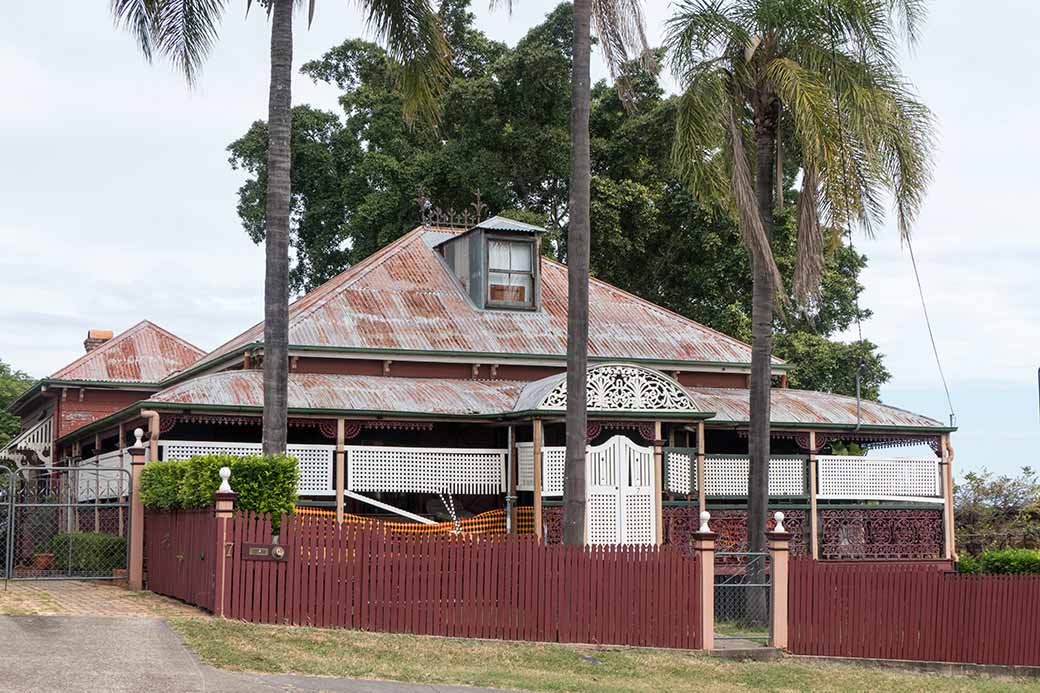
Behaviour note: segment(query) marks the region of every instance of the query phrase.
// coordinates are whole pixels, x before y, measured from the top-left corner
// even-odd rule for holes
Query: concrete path
[[[150,693],[226,692],[233,693],[276,691],[325,691],[367,693],[428,693],[433,691],[474,693],[482,689],[300,676],[258,674],[223,671],[198,662],[175,633],[162,620],[136,617],[0,616],[0,642],[4,646],[0,662],[0,691],[22,693],[84,691],[146,691]]]

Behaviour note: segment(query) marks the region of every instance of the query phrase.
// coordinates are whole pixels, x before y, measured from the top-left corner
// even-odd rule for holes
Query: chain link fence
[[[4,504],[0,511],[0,525],[3,535],[4,579],[118,579],[125,575],[128,553],[130,476],[126,469],[89,464],[80,466],[48,467],[26,467],[0,475]]]
[[[716,640],[735,639],[768,642],[770,634],[771,614],[771,585],[770,554],[766,552],[757,553],[716,552],[716,580],[714,588]]]

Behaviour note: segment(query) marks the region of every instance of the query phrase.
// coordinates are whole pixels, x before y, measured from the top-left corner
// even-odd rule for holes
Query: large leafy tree
[[[673,160],[694,195],[703,200],[724,200],[739,225],[752,270],[749,521],[750,550],[761,550],[766,522],[770,441],[770,398],[775,302],[788,296],[774,252],[777,207],[777,155],[781,146],[792,145],[800,168],[801,188],[797,210],[797,241],[792,286],[797,305],[812,309],[818,300],[826,263],[823,227],[846,228],[856,223],[870,231],[882,220],[884,195],[892,195],[900,233],[908,235],[929,180],[933,134],[931,113],[916,98],[898,68],[896,50],[900,34],[914,38],[924,11],[921,0],[682,0],[669,24],[668,44],[681,89]]]
[[[416,223],[416,192],[421,186],[440,207],[465,208],[478,187],[491,210],[549,227],[551,233],[544,250],[559,260],[567,260],[567,230],[571,6],[563,4],[511,48],[490,40],[474,28],[467,0],[442,3],[440,10],[454,60],[458,63],[440,105],[441,120],[438,128],[410,128],[402,116],[390,60],[381,47],[353,39],[301,67],[306,77],[342,88],[343,116],[299,105],[293,113],[291,239],[296,260],[290,274],[293,291],[309,290],[391,241]],[[615,87],[601,82],[593,87],[590,117],[592,171],[591,274],[744,341],[750,341],[751,275],[736,223],[714,204],[700,204],[673,172],[670,161],[678,99],[665,96],[653,72],[632,64],[624,71],[635,107],[627,109]],[[864,396],[873,399],[888,375],[870,342],[847,344],[827,339],[870,313],[856,307],[857,278],[867,259],[831,235],[826,240],[827,255],[819,298],[811,315],[791,311],[776,320],[776,352],[793,366],[788,382],[794,387],[853,394],[859,357],[866,361],[862,381]],[[231,164],[248,174],[239,192],[239,213],[247,233],[259,243],[264,237],[267,125],[260,120],[229,147]],[[773,253],[787,287],[791,286],[796,249],[794,181],[798,164],[789,156],[785,188],[789,203],[778,217]]]
[[[303,0],[256,0],[268,13],[271,27],[269,104],[266,158],[265,211],[263,235],[266,242],[265,293],[263,447],[265,454],[284,453],[287,440],[290,168],[292,44],[292,25],[295,6]],[[433,114],[450,64],[440,23],[427,0],[359,0],[371,26],[385,41],[407,117]],[[116,21],[134,35],[144,56],[149,60],[156,54],[169,58],[191,84],[195,81],[206,56],[217,38],[217,27],[230,0],[111,0],[111,9]],[[308,0],[308,21],[314,18],[315,0]],[[253,0],[245,0],[247,12]]]
[[[20,427],[19,419],[6,411],[7,407],[32,384],[33,378],[26,373],[16,369],[0,360],[0,448],[4,447],[19,433]]]

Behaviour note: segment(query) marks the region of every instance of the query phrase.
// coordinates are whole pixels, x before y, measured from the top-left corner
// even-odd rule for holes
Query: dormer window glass
[[[507,240],[488,237],[487,243],[488,253],[487,305],[501,307],[531,308],[534,304],[534,264],[535,242],[527,240]]]

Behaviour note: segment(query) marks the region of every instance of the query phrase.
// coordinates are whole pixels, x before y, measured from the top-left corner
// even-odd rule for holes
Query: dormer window
[[[488,257],[487,305],[493,307],[507,307],[528,308],[533,307],[534,281],[534,265],[535,243],[530,240],[511,240],[487,237]]]
[[[539,274],[540,238],[545,229],[502,217],[492,217],[463,232],[441,241],[434,246],[471,301],[480,309],[539,310]]]

